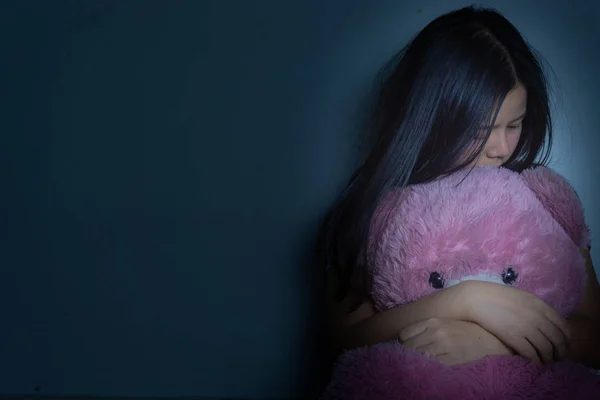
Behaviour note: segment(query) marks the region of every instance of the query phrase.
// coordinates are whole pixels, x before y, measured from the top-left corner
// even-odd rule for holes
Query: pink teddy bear
[[[586,282],[585,261],[578,248],[590,246],[589,231],[584,219],[583,208],[573,189],[564,178],[545,167],[529,169],[520,174],[503,168],[479,167],[427,183],[392,192],[383,200],[373,221],[367,255],[373,280],[372,295],[376,309],[383,310],[407,303],[466,280],[481,280],[512,286],[533,293],[544,300],[564,316],[573,312],[581,302]],[[448,367],[437,360],[404,348],[398,341],[348,351],[340,357],[324,395],[325,399],[363,400],[436,399],[484,400],[493,399],[600,399],[600,378],[586,367],[567,361],[545,365],[535,364],[519,356],[491,356],[473,363]]]

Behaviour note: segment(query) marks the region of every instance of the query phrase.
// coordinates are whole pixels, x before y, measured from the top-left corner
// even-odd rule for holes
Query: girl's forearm
[[[366,346],[397,339],[400,331],[420,321],[432,318],[449,318],[461,320],[465,319],[465,300],[461,293],[462,283],[435,293],[408,304],[380,312],[346,329],[336,341],[342,350]]]

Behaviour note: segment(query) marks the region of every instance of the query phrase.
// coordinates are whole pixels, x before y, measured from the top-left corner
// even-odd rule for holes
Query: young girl
[[[479,165],[502,166],[519,172],[532,166],[536,160],[545,163],[549,154],[552,130],[547,82],[539,61],[515,27],[496,11],[469,7],[441,16],[425,27],[399,55],[393,59],[384,74],[369,128],[373,138],[370,153],[354,174],[340,199],[332,208],[321,232],[321,256],[327,272],[330,330],[333,348],[337,351],[398,339],[407,347],[435,356],[449,365],[474,361],[492,354],[519,354],[531,360],[546,363],[565,358],[600,369],[600,290],[588,249],[580,249],[587,261],[588,281],[585,298],[577,312],[565,320],[547,304],[533,295],[508,286],[476,281],[464,282],[412,303],[379,313],[374,308],[369,296],[370,282],[361,253],[367,237],[370,220],[381,196],[390,188],[427,182],[461,169]]]

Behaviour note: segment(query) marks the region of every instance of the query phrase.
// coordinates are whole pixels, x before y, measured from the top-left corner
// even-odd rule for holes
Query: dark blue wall
[[[187,1],[21,2],[3,3],[2,12],[2,187],[2,254],[0,354],[0,393],[27,393],[40,384],[42,393],[156,396],[160,395],[293,396],[313,391],[314,366],[318,363],[318,294],[321,287],[311,256],[315,228],[330,198],[330,188],[312,186],[313,175],[322,173],[310,164],[315,136],[308,119],[321,78],[314,70],[324,57],[317,49],[323,33],[305,26],[307,20],[314,23],[319,8],[275,3]]]

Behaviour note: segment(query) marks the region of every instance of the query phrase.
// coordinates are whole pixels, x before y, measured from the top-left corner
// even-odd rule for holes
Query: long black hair
[[[527,114],[524,120],[520,140],[512,156],[503,166],[519,172],[535,164],[545,164],[550,154],[552,131],[548,83],[539,57],[514,26],[496,10],[471,6],[444,14],[431,22],[385,65],[378,77],[377,94],[367,126],[370,150],[353,175],[338,201],[331,208],[322,226],[319,238],[319,253],[322,264],[335,268],[341,284],[338,296],[343,299],[350,287],[353,271],[365,265],[364,250],[372,216],[383,194],[391,188],[427,182],[466,167],[475,160],[485,144],[485,140],[473,147],[474,138],[495,119],[503,100],[510,91],[521,85],[527,90]],[[489,127],[486,138],[492,132]]]

